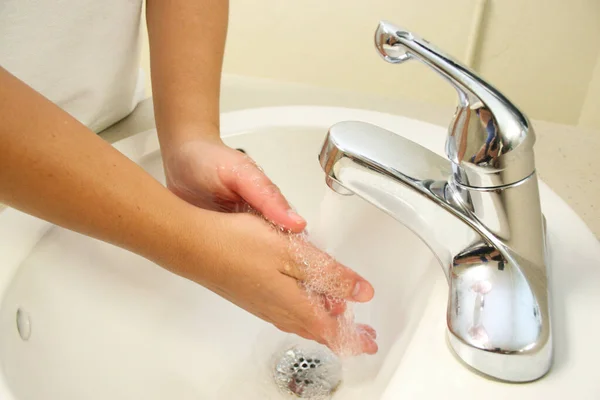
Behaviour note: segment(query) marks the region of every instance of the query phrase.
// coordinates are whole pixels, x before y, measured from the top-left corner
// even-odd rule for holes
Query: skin
[[[367,326],[340,327],[338,315],[344,311],[346,301],[367,302],[374,296],[373,288],[366,280],[312,246],[300,235],[307,223],[291,210],[284,196],[249,158],[223,144],[219,136],[219,97],[220,77],[227,23],[228,3],[222,0],[168,1],[148,0],[147,16],[150,39],[152,75],[156,120],[167,180],[166,188],[80,123],[5,70],[0,70],[0,201],[55,224],[113,244],[138,254],[177,274],[202,285],[237,305],[281,329],[327,345],[340,352],[341,339],[353,348],[343,350],[355,354],[376,352],[375,331]],[[326,287],[312,287],[308,292],[303,282],[316,266],[335,279]],[[254,213],[238,212],[254,208]]]
[[[305,221],[291,210],[289,204],[279,190],[256,166],[247,156],[224,145],[220,138],[219,123],[219,105],[220,83],[228,15],[228,1],[219,0],[187,1],[180,0],[164,1],[148,0],[147,5],[147,18],[150,48],[152,83],[156,122],[165,168],[168,188],[182,198],[200,207],[221,211],[235,211],[244,209],[248,202],[268,219],[294,232],[301,232],[306,225]]]

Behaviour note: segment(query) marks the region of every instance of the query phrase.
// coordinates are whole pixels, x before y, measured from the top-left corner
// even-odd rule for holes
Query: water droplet
[[[31,321],[29,315],[19,307],[16,314],[16,319],[17,329],[20,336],[22,340],[26,341],[30,338],[31,332]]]

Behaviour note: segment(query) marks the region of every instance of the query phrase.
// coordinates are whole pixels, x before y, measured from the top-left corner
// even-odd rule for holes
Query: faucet
[[[385,61],[396,64],[415,58],[438,72],[455,88],[458,94],[458,106],[449,126],[445,149],[447,159],[395,133],[364,122],[344,121],[330,127],[319,156],[328,186],[341,195],[357,195],[405,225],[424,241],[441,264],[449,285],[447,312],[447,341],[451,350],[467,366],[489,377],[508,382],[527,382],[539,379],[549,371],[552,361],[552,341],[546,264],[545,223],[541,210],[533,149],[535,136],[527,117],[503,95],[468,68],[437,49],[426,40],[389,22],[381,21],[375,33],[375,47]]]

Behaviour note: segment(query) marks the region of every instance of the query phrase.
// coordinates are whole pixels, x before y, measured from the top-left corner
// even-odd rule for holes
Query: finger
[[[266,218],[279,226],[294,232],[302,232],[306,226],[306,221],[295,212],[290,206],[288,202],[277,187],[256,165],[250,163],[239,169],[238,172],[234,175],[233,190]]]
[[[321,294],[323,307],[333,316],[337,316],[343,314],[346,310],[347,306],[345,301],[341,299],[337,298],[329,297]]]
[[[295,334],[304,338],[308,340],[318,340],[314,336],[304,329],[299,327],[293,327],[288,328],[275,324],[274,325],[275,327],[284,333]]]
[[[368,302],[374,297],[374,289],[371,284],[351,269],[336,262],[333,262],[325,273],[333,277],[337,277],[337,279],[331,284],[324,288],[324,293],[334,297],[360,302]]]
[[[306,292],[291,279],[282,280],[281,288],[285,289],[286,299],[294,298],[289,311],[298,324],[286,324],[285,327],[294,326],[283,330],[290,331],[308,339],[316,341],[327,346],[339,355],[360,354],[374,354],[377,350],[377,345],[375,341],[376,334],[373,328],[366,325],[357,325],[343,317],[332,316],[329,312],[322,307],[316,307]],[[322,296],[320,300],[326,298]]]
[[[207,194],[200,191],[195,192],[181,187],[169,182],[168,181],[167,187],[172,193],[191,204],[204,209],[222,212],[243,212],[249,209],[245,201],[240,198],[233,200],[221,197],[211,194]]]
[[[360,333],[363,334],[367,335],[373,339],[376,340],[377,338],[377,334],[375,330],[375,329],[368,325],[364,324],[357,324],[357,328]]]
[[[364,325],[349,324],[349,325],[338,327],[338,335],[328,339],[328,346],[337,354],[343,356],[354,356],[362,354],[369,354],[371,355],[377,353],[378,347],[376,340],[373,336],[374,330],[371,328],[366,329]]]
[[[374,297],[374,290],[371,284],[351,269],[335,261],[335,259],[326,253],[321,251],[301,237],[292,238],[292,262],[283,266],[282,272],[302,282],[306,289],[310,292],[316,292],[330,297],[361,302],[368,302]]]
[[[370,331],[364,330],[358,327],[357,326],[357,331],[359,335],[360,339],[360,348],[362,353],[370,354],[371,355],[376,354],[378,350],[378,346],[375,338],[372,334],[376,332],[370,327]]]
[[[310,333],[325,342],[332,351],[340,356],[353,356],[363,354],[374,354],[379,350],[376,341],[376,333],[374,329],[367,325],[359,324],[355,324],[350,321],[340,321],[330,317],[328,318],[322,318],[320,323],[313,325],[314,330]]]

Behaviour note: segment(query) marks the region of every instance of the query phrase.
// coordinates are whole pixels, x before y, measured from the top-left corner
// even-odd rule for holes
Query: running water
[[[342,289],[344,294],[349,292],[350,287],[340,287],[341,271],[330,268],[336,263],[335,256],[347,251],[348,235],[349,230],[343,228],[349,226],[348,213],[343,210],[345,202],[340,195],[330,190],[325,190],[318,216],[305,232],[294,234],[281,228],[277,228],[273,221],[268,221],[280,234],[289,239],[289,250],[295,257],[296,268],[302,268],[304,279],[299,283],[305,290],[316,314],[329,314],[328,307],[324,301],[324,296],[329,304],[344,302],[346,306],[344,313],[335,317],[331,333],[324,336],[332,350],[317,343],[292,335],[287,335],[283,342],[272,341],[270,336],[264,340],[258,339],[253,361],[264,360],[266,368],[259,368],[252,375],[245,366],[242,372],[242,385],[224,386],[220,399],[243,398],[249,393],[258,393],[261,399],[279,399],[284,398],[271,390],[277,389],[285,394],[315,400],[328,400],[339,390],[346,391],[349,383],[353,394],[355,384],[362,382],[362,373],[358,380],[351,372],[355,369],[364,370],[365,360],[361,358],[352,358],[361,348],[361,333],[374,334],[355,323],[354,304],[342,298]],[[232,169],[241,178],[247,178],[258,186],[258,181],[249,177],[254,171],[252,161]],[[236,212],[248,212],[264,218],[261,214],[248,205],[235,208]],[[273,354],[268,360],[264,359],[264,354]],[[346,375],[347,382],[342,382],[343,375]],[[262,375],[268,371],[269,377]]]
[[[278,230],[289,238],[290,253],[294,256],[296,263],[303,271],[305,278],[301,283],[317,313],[326,309],[326,301],[330,304],[346,303],[346,308],[343,314],[337,316],[337,327],[335,332],[331,332],[330,337],[326,337],[334,351],[341,357],[354,356],[361,347],[360,336],[365,333],[373,335],[369,330],[365,331],[364,326],[355,324],[353,303],[345,300],[342,296],[351,290],[341,284],[341,271],[332,267],[336,264],[335,256],[345,239],[342,226],[346,225],[347,214],[341,211],[342,205],[339,195],[327,189],[321,203],[318,221],[314,226],[301,233],[293,234],[282,229]],[[260,214],[248,206],[247,212]]]
[[[325,338],[330,341],[330,345],[339,357],[347,357],[355,355],[361,349],[361,333],[366,333],[363,327],[356,324],[354,314],[353,303],[346,301],[341,297],[343,293],[348,293],[350,288],[340,285],[340,270],[332,271],[331,267],[336,262],[334,256],[344,241],[344,234],[340,227],[344,225],[344,220],[348,216],[340,210],[342,203],[338,194],[327,190],[321,204],[320,214],[318,222],[309,234],[305,233],[291,236],[290,244],[299,264],[303,266],[305,275],[304,286],[317,312],[324,310],[325,306],[322,293],[329,293],[325,297],[330,304],[346,303],[346,311],[337,317],[337,332],[331,332],[331,337]]]
[[[273,378],[278,389],[285,393],[314,400],[329,400],[341,384],[345,360],[358,352],[361,346],[360,332],[363,327],[355,324],[353,305],[347,301],[345,312],[335,318],[335,331],[325,338],[334,352],[320,345],[301,342],[291,347],[285,346],[276,355]],[[320,214],[317,224],[309,229],[310,233],[290,234],[290,250],[296,258],[296,262],[304,269],[305,278],[301,284],[307,292],[316,313],[328,312],[323,301],[323,293],[329,293],[326,297],[330,304],[337,302],[343,302],[342,293],[347,293],[349,288],[340,287],[340,270],[333,272],[331,267],[336,263],[334,256],[344,242],[344,218],[348,215],[341,210],[342,203],[337,193],[327,190],[321,203]],[[311,363],[314,359],[318,360],[316,364]]]
[[[326,190],[320,205],[319,217],[314,229],[309,227],[310,235],[309,233],[310,240],[316,247],[329,254],[335,254],[343,240],[343,235],[339,230],[339,228],[347,217],[340,211],[341,207],[340,195],[331,190]]]

